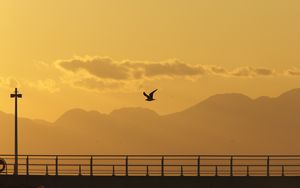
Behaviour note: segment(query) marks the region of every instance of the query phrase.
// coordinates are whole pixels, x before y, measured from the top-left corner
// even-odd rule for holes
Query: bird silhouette
[[[147,98],[144,100],[148,101],[152,101],[156,99],[153,98],[154,93],[158,90],[157,89],[153,91],[148,95],[147,93],[143,92],[143,95]]]

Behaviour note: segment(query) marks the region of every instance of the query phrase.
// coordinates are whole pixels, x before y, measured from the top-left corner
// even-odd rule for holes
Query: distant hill
[[[93,154],[221,154],[300,154],[298,149],[300,126],[300,89],[295,89],[287,92],[275,98],[263,97],[253,99],[241,94],[221,94],[213,96],[189,108],[177,113],[161,116],[152,110],[141,108],[125,108],[116,110],[109,114],[103,114],[96,111],[87,111],[80,109],[73,109],[65,113],[53,123],[40,120],[20,119],[20,153]],[[2,134],[0,142],[1,153],[13,153],[13,115],[0,112]]]

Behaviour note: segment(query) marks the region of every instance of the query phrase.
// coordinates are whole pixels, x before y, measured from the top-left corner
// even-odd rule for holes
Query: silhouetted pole
[[[14,175],[18,175],[18,98],[22,98],[22,94],[20,94],[19,95],[18,90],[16,87],[15,90],[14,94],[11,94],[10,96],[11,98],[15,98],[15,158],[14,171]]]

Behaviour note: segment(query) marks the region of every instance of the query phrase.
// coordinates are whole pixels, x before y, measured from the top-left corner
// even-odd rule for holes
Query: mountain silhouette
[[[141,108],[124,108],[115,110],[109,114],[103,114],[96,111],[87,111],[80,109],[71,109],[58,118],[55,122],[50,122],[20,118],[20,153],[55,154],[283,154],[298,154],[297,146],[300,139],[298,133],[300,129],[300,88],[286,92],[277,97],[261,97],[253,99],[241,94],[220,94],[212,96],[205,100],[180,112],[161,116],[152,110]],[[3,153],[13,153],[13,140],[14,116],[1,112],[0,116],[3,135],[0,138],[0,147]]]

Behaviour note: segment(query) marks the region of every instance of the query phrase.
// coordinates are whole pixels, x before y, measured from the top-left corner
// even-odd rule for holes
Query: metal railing
[[[300,155],[274,155],[270,156],[258,155],[234,155],[232,156],[226,155],[140,155],[78,155],[18,155],[18,175],[41,175],[64,176],[300,176]],[[14,155],[0,155],[0,157],[6,161],[6,168],[0,175],[14,175]]]

